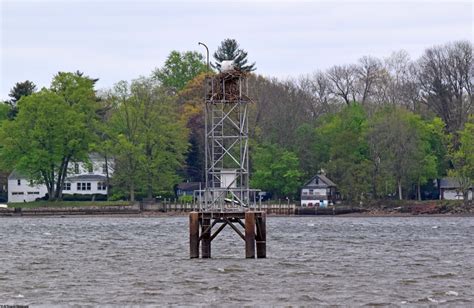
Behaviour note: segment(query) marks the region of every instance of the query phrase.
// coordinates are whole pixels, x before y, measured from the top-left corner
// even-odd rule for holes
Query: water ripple
[[[62,218],[0,218],[0,305],[23,305],[48,306],[145,305],[216,306],[225,305],[303,306],[326,305],[363,306],[437,305],[468,306],[474,302],[472,283],[474,279],[474,238],[472,234],[474,222],[472,218],[447,217],[379,218],[313,217],[268,218],[267,260],[245,260],[243,241],[230,230],[223,230],[212,246],[213,260],[188,260],[188,242],[187,217],[126,218],[122,217],[67,217]]]

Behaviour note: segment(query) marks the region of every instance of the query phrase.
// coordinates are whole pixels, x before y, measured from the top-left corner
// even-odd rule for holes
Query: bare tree
[[[380,60],[374,57],[369,56],[365,56],[359,59],[359,64],[356,68],[357,79],[356,84],[356,91],[358,92],[359,100],[364,106],[369,99],[369,97],[373,95],[378,82],[381,78],[382,64]]]
[[[473,81],[473,47],[471,43],[467,41],[459,41],[457,42],[448,44],[427,49],[418,62],[417,75],[420,86],[423,99],[422,102],[443,119],[449,132],[454,132],[462,128],[467,119],[468,115],[473,112],[473,99],[472,95]]]
[[[355,93],[356,69],[356,65],[347,65],[337,66],[337,65],[330,68],[327,72],[327,77],[330,81],[330,85],[333,94],[343,99],[344,102],[348,105],[352,102],[356,100]]]
[[[308,101],[310,105],[311,114],[313,118],[316,118],[323,114],[328,113],[332,109],[330,105],[333,100],[333,96],[330,82],[327,76],[324,72],[320,71],[315,71],[312,75],[302,76],[298,81],[298,85],[302,91],[312,98]]]
[[[380,81],[376,88],[376,99],[379,103],[404,106],[410,110],[415,111],[419,110],[419,103],[420,99],[419,92],[419,87],[414,74],[414,65],[406,51],[403,50],[392,53],[389,57],[384,59],[383,69],[380,76]]]

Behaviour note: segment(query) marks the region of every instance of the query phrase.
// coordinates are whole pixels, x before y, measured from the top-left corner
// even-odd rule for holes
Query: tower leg
[[[191,212],[189,216],[189,220],[190,244],[190,258],[199,258],[199,213],[197,212]]]
[[[257,218],[257,229],[256,240],[257,258],[266,258],[266,214],[265,212],[261,212],[261,213]]]
[[[245,215],[245,246],[246,258],[255,258],[255,212],[246,212]]]

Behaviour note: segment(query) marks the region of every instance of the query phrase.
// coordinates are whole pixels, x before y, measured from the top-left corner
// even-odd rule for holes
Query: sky
[[[27,0],[0,0],[0,72],[0,100],[8,99],[8,93],[17,81],[31,80],[40,88],[49,86],[54,75],[60,71],[81,71],[90,77],[99,78],[97,89],[108,89],[121,80],[132,80],[141,76],[148,76],[156,67],[161,67],[172,50],[184,51],[195,50],[205,55],[205,49],[197,43],[206,42],[212,55],[224,38],[235,38],[248,53],[249,62],[256,62],[257,73],[284,79],[326,69],[334,65],[354,63],[362,56],[388,57],[392,52],[405,49],[414,60],[423,54],[426,48],[458,40],[473,40],[474,5],[472,1],[424,1],[418,0],[382,1],[297,1],[228,1],[72,0],[55,1]]]

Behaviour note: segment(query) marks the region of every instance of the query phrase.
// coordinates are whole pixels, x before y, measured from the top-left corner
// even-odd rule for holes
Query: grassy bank
[[[23,208],[27,209],[38,208],[56,208],[77,207],[90,207],[113,206],[126,206],[134,204],[129,201],[35,201],[37,202],[19,203],[8,203],[8,208]]]

